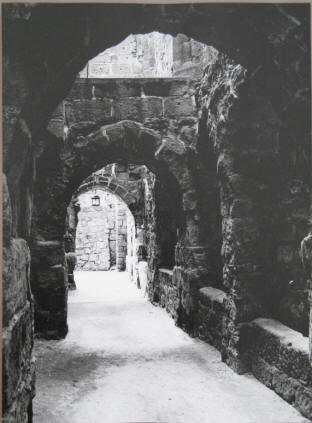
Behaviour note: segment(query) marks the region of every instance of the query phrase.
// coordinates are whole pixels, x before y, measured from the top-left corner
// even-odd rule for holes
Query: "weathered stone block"
[[[32,268],[37,269],[35,268],[43,269],[43,268],[65,263],[65,253],[63,243],[59,241],[33,241],[30,247],[31,248],[32,264]]]
[[[84,99],[91,100],[93,95],[92,94],[92,89],[93,85],[91,79],[87,79],[77,78],[77,79],[73,85],[67,97],[68,100],[77,100]]]
[[[177,310],[179,303],[179,291],[173,283],[173,271],[168,269],[161,268],[159,271],[159,286],[158,284],[160,299],[160,305],[165,308],[172,317],[176,317]]]
[[[103,98],[107,97],[115,99],[126,97],[141,97],[141,81],[132,79],[119,79],[90,79],[90,85],[96,98]]]
[[[184,79],[154,79],[152,80],[143,80],[143,86],[144,94],[147,96],[168,97],[173,96],[182,96],[186,95],[188,96],[194,91],[191,91],[191,82]]]
[[[220,350],[221,346],[223,329],[223,322],[224,310],[223,301],[226,295],[223,291],[212,287],[204,287],[199,290],[198,309],[198,314],[197,318],[198,324],[198,333],[200,338],[208,342]]]
[[[144,97],[142,98],[126,98],[115,102],[114,107],[114,117],[121,120],[128,119],[133,120],[139,122],[144,122],[144,120],[153,117],[158,117],[162,116],[163,112],[162,99],[155,97]]]
[[[294,336],[292,341],[289,337],[286,343],[281,342],[280,353],[279,368],[286,372],[289,375],[307,384],[312,387],[312,367],[309,358],[308,339],[307,337],[303,337],[301,333],[297,332]]]
[[[254,345],[254,349],[256,350],[258,355],[263,358],[269,363],[273,365],[277,366],[279,362],[280,352],[280,344],[275,335],[274,332],[268,331],[266,328],[266,322],[269,326],[272,319],[256,319],[251,323],[252,327],[252,333]],[[274,321],[273,320],[272,327],[274,327],[274,323],[279,323]]]
[[[173,98],[169,97],[164,99],[164,116],[169,117],[179,117],[184,116],[195,115],[196,111],[195,106],[191,97],[185,97]]]
[[[94,122],[101,121],[107,121],[111,119],[112,115],[112,101],[109,99],[102,99],[100,100],[82,100],[65,103],[65,110],[66,120],[69,126],[77,123],[83,121]]]

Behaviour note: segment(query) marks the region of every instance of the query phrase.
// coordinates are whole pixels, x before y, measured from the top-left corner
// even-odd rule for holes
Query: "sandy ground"
[[[198,423],[299,423],[308,422],[297,411],[250,375],[239,376],[222,363],[217,350],[201,341],[190,337],[176,326],[164,310],[150,304],[140,291],[128,281],[126,273],[104,272],[76,272],[78,290],[70,293],[69,304],[69,334],[64,341],[35,341],[35,353],[37,360],[37,394],[34,401],[34,423],[105,423],[128,422]]]

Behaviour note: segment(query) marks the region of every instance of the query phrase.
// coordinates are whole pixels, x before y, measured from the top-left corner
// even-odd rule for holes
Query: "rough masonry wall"
[[[93,78],[107,78],[160,77],[168,77],[172,76],[172,68],[173,64],[172,53],[172,37],[167,34],[161,34],[157,32],[142,35],[136,34],[128,36],[123,42],[116,46],[104,51],[88,62],[87,66],[79,73],[80,77],[84,78],[88,77]]]
[[[198,241],[199,228],[209,227],[208,235],[212,246],[211,251],[215,259],[217,249],[212,234],[216,226],[215,219],[218,214],[218,204],[211,201],[217,199],[216,194],[207,201],[204,196],[196,193],[197,187],[204,187],[211,184],[211,175],[207,175],[196,165],[197,125],[197,112],[193,88],[194,80],[180,79],[94,80],[77,80],[68,98],[60,108],[64,112],[54,116],[48,127],[56,135],[66,137],[61,128],[68,128],[71,134],[67,142],[76,145],[76,140],[83,139],[85,133],[101,124],[113,122],[117,119],[130,119],[143,122],[145,127],[155,130],[165,140],[157,152],[157,160],[165,162],[170,168],[171,176],[162,169],[157,178],[163,181],[157,189],[151,179],[152,186],[145,192],[154,192],[155,188],[159,195],[151,200],[151,206],[145,204],[146,211],[151,208],[153,217],[149,218],[145,245],[147,249],[151,285],[149,287],[150,298],[154,301],[159,301],[159,287],[158,268],[162,266],[173,267],[175,246],[179,235],[181,247],[186,243],[193,245],[191,249],[198,248],[200,258],[204,249],[199,243],[206,243],[205,237]],[[184,253],[188,259],[182,259],[181,265],[186,266],[192,261],[194,270],[182,277],[187,280],[181,287],[181,277],[176,284],[176,292],[183,292],[183,302],[180,294],[174,317],[179,320],[178,315],[184,314],[183,320],[188,330],[192,332],[194,324],[188,315],[195,312],[196,303],[192,301],[198,289],[206,283],[207,272],[203,258],[201,258],[201,269],[197,269],[197,256],[191,258],[193,249]],[[210,273],[216,281],[220,279],[214,268],[217,261],[210,258]],[[139,158],[154,170],[155,164],[150,163],[149,156]],[[187,210],[188,218],[181,217],[183,207]],[[185,186],[186,192],[182,200],[181,185]],[[197,281],[191,288],[189,280],[193,278]],[[189,175],[188,167],[193,167],[193,175]],[[153,209],[155,204],[159,204],[158,211]],[[180,225],[180,235],[176,231]],[[176,180],[175,185],[169,178]],[[105,92],[105,98],[100,94]],[[126,159],[131,160],[130,154]],[[187,240],[182,239],[186,236]]]
[[[5,222],[4,233],[8,234],[8,247],[16,239],[30,237],[31,230],[34,183],[47,195],[56,191],[46,182],[55,180],[60,189],[64,189],[60,175],[64,176],[58,167],[64,164],[64,156],[61,161],[59,156],[63,151],[64,141],[50,136],[44,129],[53,111],[70,90],[77,74],[93,56],[125,39],[129,34],[156,31],[174,34],[183,32],[197,40],[214,46],[247,69],[247,79],[240,89],[231,114],[224,113],[224,92],[236,95],[230,77],[224,79],[212,102],[208,101],[201,120],[201,124],[209,122],[213,141],[227,147],[218,159],[219,174],[225,177],[227,191],[222,206],[225,239],[223,253],[225,258],[224,277],[228,301],[224,304],[228,316],[224,321],[228,332],[223,345],[223,358],[235,369],[235,364],[246,351],[240,326],[257,315],[257,299],[265,293],[261,306],[272,298],[270,312],[274,311],[277,299],[282,297],[280,315],[296,328],[307,331],[302,318],[305,305],[301,299],[308,277],[301,275],[298,251],[299,238],[309,231],[306,215],[307,194],[309,190],[307,175],[310,170],[309,150],[310,128],[310,70],[309,48],[310,14],[309,5],[289,4],[277,5],[273,4],[257,5],[257,14],[253,5],[242,4],[214,4],[171,5],[115,5],[93,4],[88,10],[86,5],[48,4],[6,4],[3,11],[4,27],[4,172],[7,178],[11,209]],[[7,338],[7,348],[15,351],[21,359],[22,366],[9,365],[8,369],[15,369],[17,385],[14,390],[9,387],[8,379],[4,379],[4,390],[8,394],[3,412],[5,421],[19,422],[30,421],[31,393],[31,363],[32,321],[18,311],[29,306],[25,297],[12,303],[11,312],[2,330]],[[58,210],[61,203],[66,208],[70,200],[69,195],[57,196],[61,202],[42,209],[48,218],[45,229],[41,227],[35,238],[43,243],[44,256],[49,255],[51,247],[50,240],[60,242],[60,235],[53,227],[51,214],[65,219],[65,213]],[[181,248],[178,244],[176,251],[177,266],[183,262],[192,267],[192,262],[206,261],[204,249]],[[254,246],[259,245],[259,234],[265,234],[266,240],[253,259],[246,260],[243,249],[252,251],[251,244],[242,242],[250,228]],[[45,175],[43,167],[35,169],[35,156],[42,158],[49,176],[41,186],[37,181]],[[180,120],[178,134],[183,133],[187,143],[187,134],[192,132],[197,124],[185,125]],[[27,286],[27,264],[25,260],[20,280],[23,292]],[[61,253],[53,263],[47,263],[47,270],[52,275],[55,264],[63,266]],[[25,337],[14,338],[13,328],[25,326]],[[195,163],[206,161],[202,143]],[[236,122],[236,131],[228,130],[224,124],[227,118],[230,123]],[[10,250],[8,257],[4,257],[4,266],[11,266],[13,254]],[[250,201],[253,191],[261,200],[260,204]],[[255,216],[255,222],[248,222],[245,216]],[[71,195],[81,181],[71,185]],[[85,178],[94,170],[87,166]],[[241,224],[244,219],[250,225],[243,229]],[[66,163],[68,174],[71,162],[69,157]],[[93,130],[95,121],[91,120],[89,130]],[[163,132],[161,121],[157,120],[159,130]],[[60,135],[64,135],[64,126],[60,125]],[[45,28],[46,37],[42,40],[42,28]],[[248,182],[257,173],[256,180]],[[296,295],[288,295],[294,289]],[[187,227],[192,228],[187,218]],[[49,168],[51,162],[56,169]],[[39,36],[43,43],[37,43]],[[268,218],[267,223],[260,216]],[[10,308],[4,300],[4,307]],[[265,281],[274,281],[274,285]]]
[[[165,134],[172,134],[188,145],[193,143],[197,124],[194,91],[194,80],[182,78],[173,79],[169,78],[157,79],[82,79],[77,79],[68,97],[55,110],[48,126],[48,130],[58,137],[65,138],[64,127],[66,131],[76,126],[81,130],[78,125],[105,124],[116,122],[122,120],[132,120],[143,123],[152,129],[158,130]]]
[[[127,206],[117,197],[107,192],[98,190],[96,193],[91,191],[78,195],[78,201],[80,205],[80,210],[78,214],[78,224],[76,234],[76,247],[75,251],[77,259],[76,270],[97,270],[99,271],[108,270],[118,263],[118,270],[124,270],[125,266],[126,252],[127,217],[126,219]],[[92,206],[92,197],[97,194],[100,198],[100,206]]]
[[[295,192],[300,205],[300,219],[296,213],[290,218],[293,201],[285,201],[286,220],[292,229],[292,237],[286,227],[283,235],[295,241],[292,248],[288,247],[289,257],[283,256],[292,263],[291,268],[287,265],[282,269],[278,263],[282,262],[281,250],[275,243],[283,242],[277,232],[285,216],[281,211],[277,200],[281,201],[282,190],[275,190],[279,186],[281,167],[276,166],[277,157],[284,150],[279,143],[280,121],[273,103],[267,103],[256,87],[261,76],[248,74],[239,66],[220,56],[217,63],[207,67],[203,78],[198,87],[198,102],[203,120],[206,124],[207,138],[214,147],[218,157],[217,162],[218,175],[221,183],[221,205],[223,241],[222,250],[224,264],[223,269],[223,290],[228,293],[224,301],[223,336],[222,347],[224,359],[230,364],[235,356],[235,349],[239,350],[242,359],[248,349],[248,343],[244,338],[243,331],[244,323],[258,316],[272,316],[307,334],[308,318],[308,307],[306,286],[300,293],[300,282],[303,276],[303,269],[295,264],[300,261],[299,250],[302,237],[301,228],[308,225],[309,206],[306,195],[308,180],[303,175],[299,186],[306,187]],[[232,336],[236,324],[240,324],[241,338],[237,346]],[[241,123],[240,116],[247,115],[250,110],[255,110],[251,118]],[[229,109],[238,92],[241,100]],[[222,122],[229,121],[228,133]],[[288,306],[288,313],[281,313],[281,304],[285,310]],[[239,365],[248,367],[248,359]],[[282,292],[287,292],[287,298],[281,296]],[[293,283],[293,289],[286,288]]]
[[[175,37],[157,32],[153,32],[149,34],[136,34],[128,36],[125,40],[116,46],[104,51],[88,62],[87,66],[78,74],[82,78],[155,78],[159,77],[163,78],[174,77],[174,76],[200,78],[206,65],[216,60],[218,53],[214,48],[199,42],[180,33]]]
[[[30,288],[30,253],[29,248],[25,240],[20,238],[12,238],[12,212],[6,178],[3,176],[3,222],[4,226],[3,237],[3,273],[2,277],[3,285],[3,301],[2,354],[3,400],[2,405],[4,413],[3,423],[12,423],[30,418],[32,412],[31,401],[35,393],[34,383],[35,379],[35,368],[32,356],[33,338],[33,300]]]
[[[248,337],[250,348],[250,361],[253,374],[263,383],[271,389],[278,393],[283,399],[290,403],[296,408],[305,416],[310,419],[312,415],[312,370],[309,358],[309,342],[308,338],[273,319],[260,318],[252,321],[248,329]]]

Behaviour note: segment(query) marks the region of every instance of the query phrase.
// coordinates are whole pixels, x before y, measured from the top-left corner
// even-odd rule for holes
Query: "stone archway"
[[[126,267],[132,281],[136,281],[136,264],[137,260],[136,255],[138,247],[144,244],[144,240],[142,227],[144,227],[144,188],[143,186],[144,180],[147,184],[147,179],[143,179],[145,175],[150,172],[144,167],[132,166],[130,167],[113,164],[109,165],[94,173],[84,180],[74,194],[67,209],[65,241],[65,247],[69,284],[69,288],[75,289],[75,283],[73,274],[76,263],[76,233],[78,222],[78,214],[81,209],[79,199],[82,194],[97,190],[108,193],[118,201],[118,200],[125,205],[133,217],[129,218],[127,212],[126,226],[133,218],[135,233],[128,232],[127,237],[133,238],[132,242],[127,242],[129,250],[126,257]],[[111,221],[115,232],[118,223]],[[116,252],[114,252],[114,263],[119,270],[116,260]],[[106,219],[104,210],[99,217]],[[114,250],[117,246],[116,241],[110,241],[115,245]],[[113,237],[117,240],[117,233]],[[108,248],[113,249],[112,245]],[[118,176],[121,171],[121,177]],[[116,171],[117,166],[118,174]]]
[[[190,317],[195,313],[196,296],[198,289],[202,286],[207,270],[204,265],[203,254],[207,254],[204,246],[200,245],[200,232],[199,228],[201,212],[197,205],[198,197],[192,174],[192,165],[188,165],[188,150],[181,147],[177,141],[169,137],[163,138],[156,131],[146,128],[141,124],[129,121],[122,121],[114,124],[104,126],[86,135],[69,135],[58,161],[59,174],[50,183],[46,193],[41,193],[35,200],[33,241],[31,247],[33,259],[32,276],[32,283],[35,300],[41,302],[40,283],[44,278],[45,286],[44,296],[48,295],[49,278],[52,292],[57,288],[59,297],[54,298],[53,312],[49,308],[41,310],[37,320],[47,328],[40,330],[48,337],[63,337],[67,330],[65,306],[67,293],[66,271],[63,257],[62,242],[66,212],[72,194],[80,185],[83,175],[88,174],[94,169],[99,169],[111,162],[126,161],[130,163],[145,164],[161,178],[165,178],[169,186],[173,187],[172,198],[176,197],[178,188],[181,192],[181,211],[177,210],[177,214],[183,213],[185,221],[185,228],[181,227],[178,241],[179,247],[179,258],[172,276],[175,286],[177,300],[174,314],[175,319],[190,331],[194,330],[194,318]],[[152,255],[149,262],[152,276],[150,294],[155,299],[155,290],[158,290],[158,277],[157,258]],[[59,257],[59,264],[42,263],[40,258],[47,253],[44,249],[48,248],[50,258],[54,246],[54,255]],[[63,289],[55,284],[55,273],[57,267],[59,282],[63,280]],[[131,209],[131,198],[119,187]],[[115,188],[114,192],[118,192],[118,187],[107,180],[106,184],[111,188]],[[50,224],[46,225],[46,215],[51,216]],[[189,282],[182,288],[184,278]],[[43,319],[44,314],[52,318]],[[189,271],[182,271],[186,265]],[[59,311],[55,310],[59,302]],[[41,182],[45,179],[42,174]]]
[[[202,143],[195,148],[199,155],[189,152],[188,161],[204,166],[207,157],[205,144],[216,144],[218,172],[222,180],[221,207],[223,230],[224,283],[227,293],[225,308],[226,335],[223,341],[223,358],[239,372],[247,368],[239,363],[241,356],[249,357],[243,337],[249,321],[263,313],[263,304],[272,299],[267,313],[274,316],[282,294],[291,295],[291,307],[280,307],[289,325],[306,333],[305,313],[297,319],[288,318],[306,288],[299,258],[300,241],[308,231],[310,109],[309,30],[309,5],[258,5],[256,12],[252,5],[193,4],[189,5],[93,5],[89,10],[85,4],[73,8],[69,5],[6,5],[4,10],[5,46],[5,153],[4,170],[8,177],[5,240],[7,267],[15,267],[19,257],[23,271],[23,295],[16,301],[11,299],[11,292],[17,292],[20,281],[6,271],[5,280],[7,307],[5,311],[6,343],[4,356],[9,358],[11,349],[18,345],[18,354],[27,362],[21,376],[5,387],[5,414],[15,412],[17,402],[29,403],[31,395],[29,378],[31,363],[31,348],[28,341],[31,337],[31,294],[26,295],[29,261],[28,244],[15,240],[30,237],[35,171],[34,158],[41,150],[50,148],[49,160],[56,165],[51,171],[51,183],[56,178],[61,186],[61,162],[55,157],[63,151],[63,141],[49,142],[50,135],[41,134],[53,110],[70,89],[77,73],[89,59],[104,49],[124,39],[129,33],[156,30],[174,34],[179,31],[216,47],[247,69],[246,81],[236,90],[233,83],[237,74],[235,69],[223,66],[221,57],[217,67],[206,70],[199,87],[197,103],[202,125],[209,129],[202,134]],[[38,242],[49,242],[44,246],[52,252],[46,265],[52,267],[56,278],[63,277],[62,247],[59,243],[59,234],[47,215],[46,230],[42,227]],[[206,266],[209,261],[202,249],[177,247],[178,263],[186,258],[191,267],[194,254]],[[11,326],[25,327],[29,335],[21,346]],[[34,42],[42,33],[42,26],[48,35],[39,46]],[[29,391],[23,400],[25,389],[17,390],[26,379]],[[6,374],[15,374],[8,360],[5,365]],[[188,227],[195,234],[198,227],[189,220]],[[192,193],[183,198],[192,207]],[[61,286],[57,299],[65,296]],[[70,179],[75,187],[79,180]],[[13,74],[15,79],[13,84],[9,79]],[[56,217],[64,213],[56,210]],[[160,158],[165,150],[159,149]],[[38,142],[45,141],[44,147]]]

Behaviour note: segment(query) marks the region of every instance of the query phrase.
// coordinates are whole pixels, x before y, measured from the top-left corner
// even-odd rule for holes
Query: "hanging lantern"
[[[96,185],[97,185],[99,181],[98,180],[98,175],[97,175],[94,173],[92,174],[93,178],[93,185],[92,190],[95,195],[91,198],[92,204],[92,206],[100,206],[100,198],[97,194],[96,196]]]
[[[91,198],[92,202],[92,206],[100,206],[100,197],[97,195],[96,195]]]

